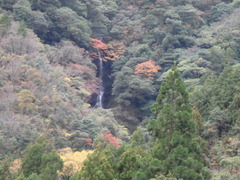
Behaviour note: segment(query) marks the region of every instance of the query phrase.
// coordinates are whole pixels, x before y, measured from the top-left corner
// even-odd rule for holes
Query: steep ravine
[[[107,61],[107,62],[103,60],[100,53],[98,54],[99,56],[94,61],[98,69],[97,73],[97,77],[100,79],[99,90],[98,94],[93,95],[92,99],[91,99],[90,103],[93,108],[109,108],[112,97],[112,85],[113,81],[112,74],[112,61]]]
[[[99,89],[99,91],[97,95],[96,102],[94,107],[97,108],[103,108],[103,97],[104,93],[103,78],[103,62],[100,52],[98,51],[98,76],[100,80]]]

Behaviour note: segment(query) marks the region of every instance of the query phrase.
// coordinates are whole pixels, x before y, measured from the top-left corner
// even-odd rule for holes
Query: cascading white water
[[[99,77],[101,81],[100,82],[99,92],[97,96],[97,99],[95,107],[98,108],[103,108],[103,104],[102,100],[104,92],[103,81],[103,60],[102,60],[100,52],[98,50],[99,62]]]

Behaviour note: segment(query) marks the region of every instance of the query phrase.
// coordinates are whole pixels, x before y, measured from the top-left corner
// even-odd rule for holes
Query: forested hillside
[[[177,179],[190,180],[214,179],[219,180],[240,180],[240,26],[240,0],[130,0],[126,1],[108,0],[0,0],[0,180],[163,180],[173,180]]]

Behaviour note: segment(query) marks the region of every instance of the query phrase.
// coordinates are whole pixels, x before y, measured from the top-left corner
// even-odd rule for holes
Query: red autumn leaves
[[[106,50],[107,49],[107,45],[101,41],[102,40],[92,38],[91,41],[92,39],[92,47],[98,50]]]
[[[113,61],[119,59],[120,57],[124,52],[125,47],[124,43],[115,40],[110,42],[107,44],[98,39],[91,38],[91,46],[95,49],[102,55],[102,59],[105,61]],[[96,58],[98,57],[98,54],[96,53],[92,53],[92,56]]]
[[[118,138],[114,137],[111,133],[110,131],[105,131],[107,132],[102,133],[104,140],[109,144],[117,148],[121,147],[120,146],[119,141],[118,143]]]

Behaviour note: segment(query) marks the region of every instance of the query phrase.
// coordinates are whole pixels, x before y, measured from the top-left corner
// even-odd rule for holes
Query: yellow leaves
[[[35,97],[30,90],[28,90],[24,89],[26,90],[22,90],[18,93],[18,97],[17,101],[20,103],[30,103],[34,102]]]
[[[52,121],[53,120],[48,119],[44,119],[44,123],[47,125],[50,125]],[[44,135],[44,134],[43,133],[43,135]]]
[[[24,89],[25,90],[21,90],[17,95],[18,108],[22,113],[26,113],[26,114],[34,112],[38,110],[38,105],[40,102],[30,90]]]
[[[226,141],[226,145],[225,143],[226,147],[226,151],[231,154],[234,153],[232,154],[236,153],[239,147],[239,144],[240,142],[237,138],[233,137],[229,137]]]
[[[212,166],[210,167],[217,166],[220,164],[215,161],[213,161],[210,165]]]
[[[24,78],[21,79],[23,79],[21,84],[24,86],[26,86],[32,82],[33,82],[37,85],[43,85],[46,81],[43,77],[40,71],[37,69],[26,64],[22,64],[21,67],[22,73],[21,73]]]
[[[79,171],[80,171],[83,166],[83,162],[87,159],[88,155],[92,154],[93,152],[93,150],[89,151],[84,150],[80,152],[79,151],[75,152],[73,152],[71,148],[67,147],[68,148],[61,149],[59,153],[62,160],[63,160],[64,164],[63,170],[59,173],[62,175],[66,176],[70,176],[75,173]]]
[[[227,141],[231,143],[231,142],[236,141],[236,138],[230,137],[229,137]]]
[[[12,163],[12,164],[9,168],[9,169],[11,173],[17,173],[18,171],[21,167],[21,159],[15,159]]]
[[[72,80],[68,77],[65,77],[64,80],[66,83],[70,83],[71,81]]]
[[[65,137],[69,137],[73,135],[72,134],[65,131],[64,130],[64,135]]]
[[[62,102],[62,98],[58,95],[57,87],[55,86],[52,87],[53,97],[52,98],[55,103],[59,103]]]
[[[22,67],[25,68],[30,68],[30,66],[26,64],[22,64]]]
[[[83,109],[89,109],[87,108],[91,107],[91,105],[87,103],[84,103],[82,106]]]

